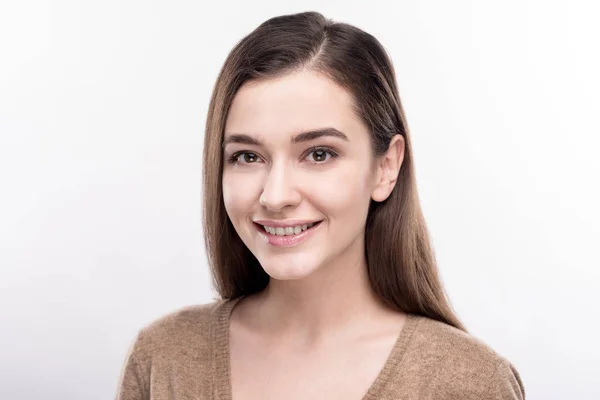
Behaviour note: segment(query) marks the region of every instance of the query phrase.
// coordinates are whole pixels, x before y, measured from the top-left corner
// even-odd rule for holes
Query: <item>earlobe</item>
[[[382,193],[381,187],[378,187],[378,188],[374,190],[372,194],[371,199],[376,202],[382,202],[390,195]]]

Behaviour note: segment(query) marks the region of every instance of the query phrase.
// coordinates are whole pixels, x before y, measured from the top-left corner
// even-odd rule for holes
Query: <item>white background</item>
[[[264,20],[276,15],[309,10],[321,11],[326,17],[356,25],[377,37],[391,54],[413,140],[420,196],[433,238],[442,275],[453,304],[470,331],[512,362],[522,375],[529,399],[600,399],[599,305],[600,173],[600,99],[599,10],[593,1],[303,1],[202,2],[198,1],[30,1],[2,0],[0,7],[0,399],[112,399],[125,354],[139,328],[178,307],[213,301],[201,232],[201,158],[205,116],[215,77],[231,47]]]

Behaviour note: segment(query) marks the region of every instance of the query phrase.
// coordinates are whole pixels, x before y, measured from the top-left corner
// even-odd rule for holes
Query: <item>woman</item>
[[[117,399],[486,399],[524,399],[524,386],[514,366],[481,341],[469,335],[450,307],[442,286],[417,195],[409,133],[397,89],[393,67],[382,46],[374,37],[350,25],[332,22],[314,11],[269,19],[236,45],[228,57],[216,83],[208,113],[204,152],[204,221],[206,244],[215,285],[221,299],[208,304],[185,307],[162,317],[140,330],[123,367]]]

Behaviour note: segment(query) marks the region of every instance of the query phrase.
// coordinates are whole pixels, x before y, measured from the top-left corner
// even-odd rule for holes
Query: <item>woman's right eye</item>
[[[237,152],[230,157],[229,162],[233,164],[241,163],[240,159],[240,155],[243,160],[244,160],[244,164],[254,163],[258,158],[259,157],[255,154],[250,152]]]

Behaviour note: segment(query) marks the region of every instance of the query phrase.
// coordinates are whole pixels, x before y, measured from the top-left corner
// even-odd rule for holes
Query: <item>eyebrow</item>
[[[307,131],[294,136],[291,139],[291,143],[294,144],[310,141],[323,137],[336,137],[344,140],[349,141],[348,137],[342,132],[334,128],[327,127],[329,128],[323,128]],[[258,139],[252,136],[245,134],[240,134],[236,133],[228,136],[223,142],[222,147],[224,148],[231,143],[236,143],[261,146],[262,142]]]

